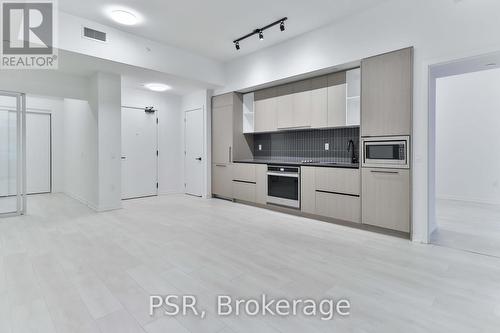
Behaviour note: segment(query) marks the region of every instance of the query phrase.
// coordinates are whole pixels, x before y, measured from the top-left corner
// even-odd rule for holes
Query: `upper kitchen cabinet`
[[[328,127],[337,127],[346,126],[347,122],[346,115],[346,95],[347,91],[346,78],[346,72],[338,72],[340,73],[335,73],[328,76]]]
[[[310,124],[312,128],[323,128],[328,127],[328,92],[327,88],[328,78],[327,76],[321,76],[323,77],[318,77],[311,80],[311,93],[310,116]]]
[[[363,136],[411,135],[412,99],[412,81],[413,59],[413,47],[400,50],[362,60],[361,71],[361,122],[361,130]]]
[[[277,130],[277,99],[277,88],[274,87],[254,92],[254,132],[268,132]]]
[[[277,124],[278,130],[311,127],[311,80],[301,81],[277,87]]]

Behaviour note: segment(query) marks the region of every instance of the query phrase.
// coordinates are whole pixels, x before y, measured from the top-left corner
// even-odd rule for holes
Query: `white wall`
[[[498,135],[500,120],[500,69],[489,70],[437,79],[436,114],[436,186],[437,198],[451,199],[494,204],[500,204],[500,142]]]
[[[227,86],[216,93],[240,90],[312,71],[333,67],[374,55],[409,46],[415,46],[414,85],[413,152],[413,240],[427,242],[428,234],[428,85],[429,65],[500,50],[500,41],[493,32],[500,30],[500,21],[497,16],[500,9],[500,2],[493,0],[458,1],[450,0],[389,0],[377,6],[328,26],[303,35],[291,40],[235,60],[226,64]]]
[[[98,161],[97,140],[98,136],[97,125],[97,115],[86,100],[64,99],[64,143],[65,193],[74,198],[86,204],[90,207],[96,210],[98,209]]]
[[[183,181],[183,130],[184,122],[180,96],[173,95],[166,93],[158,93],[146,91],[142,89],[122,88],[122,106],[143,108],[147,106],[154,106],[158,111],[158,144],[159,156],[158,171],[159,193],[160,195],[184,192]]]
[[[143,38],[66,13],[59,13],[59,26],[65,29],[59,29],[59,48],[104,59],[167,73],[205,83],[209,85],[224,85],[223,65],[216,61],[178,48]],[[87,26],[107,33],[108,41],[104,43],[87,39],[82,37],[82,26]]]
[[[211,99],[213,92],[209,90],[201,90],[182,97],[182,108],[183,112],[199,109],[203,109],[204,121],[204,150],[202,159],[203,163],[203,192],[202,196],[205,198],[209,197],[211,190]],[[185,124],[183,122],[182,126],[183,134],[185,130]],[[184,150],[184,133],[183,136],[183,141],[182,146]],[[183,113],[183,119],[185,119],[185,115]],[[184,161],[184,155],[183,157],[183,163]]]
[[[98,182],[96,185],[98,189],[98,205],[97,210],[103,211],[121,208],[121,78],[119,75],[104,73],[96,73],[91,79],[91,106],[94,110],[94,114],[97,114],[97,122],[98,130],[97,134],[98,164]]]

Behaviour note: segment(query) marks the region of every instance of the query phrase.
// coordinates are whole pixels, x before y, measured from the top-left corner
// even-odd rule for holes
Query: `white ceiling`
[[[234,0],[96,0],[59,0],[59,7],[62,11],[120,29],[146,38],[176,46],[221,61],[227,61],[283,41],[341,19],[387,0],[254,0],[250,1]],[[107,15],[107,10],[114,6],[129,8],[141,14],[143,22],[135,26],[124,26],[113,22]],[[289,17],[285,32],[281,32],[277,26],[265,32],[265,40],[260,42],[256,36],[241,42],[241,51],[236,51],[231,41],[285,16]]]
[[[202,83],[151,70],[128,65],[98,58],[63,50],[59,50],[59,71],[63,73],[84,76],[89,76],[99,71],[117,74],[122,76],[122,82],[123,86],[132,88],[149,90],[143,86],[147,83],[163,83],[168,85],[173,89],[166,91],[170,94],[183,95],[202,89],[211,88]]]

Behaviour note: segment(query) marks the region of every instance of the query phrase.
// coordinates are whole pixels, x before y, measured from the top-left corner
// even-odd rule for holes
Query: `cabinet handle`
[[[390,174],[399,174],[399,172],[397,171],[385,171],[375,170],[371,170],[372,173]]]
[[[230,145],[229,150],[229,163],[232,163],[232,148]]]
[[[291,129],[304,129],[311,128],[311,125],[308,125],[304,126],[298,126],[282,127],[278,127],[278,130],[284,129],[282,130]]]
[[[217,167],[226,167],[226,165],[218,164],[214,165]]]

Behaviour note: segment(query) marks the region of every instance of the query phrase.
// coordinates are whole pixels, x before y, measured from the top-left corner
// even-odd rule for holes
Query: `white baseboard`
[[[64,194],[77,201],[78,201],[83,204],[95,211],[99,211],[97,206],[95,203],[91,202],[84,198],[80,196],[70,192],[65,191]]]

